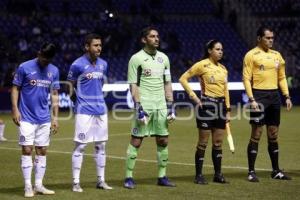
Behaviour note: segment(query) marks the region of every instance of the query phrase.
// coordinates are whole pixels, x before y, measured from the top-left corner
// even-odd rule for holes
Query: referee
[[[274,41],[274,32],[268,27],[260,27],[257,31],[257,46],[249,51],[244,57],[243,70],[243,81],[249,100],[251,108],[250,115],[250,123],[252,127],[250,140],[247,148],[249,172],[248,175],[248,180],[251,182],[260,182],[255,172],[255,162],[258,150],[258,144],[262,134],[264,125],[266,124],[268,140],[268,149],[273,169],[271,176],[273,179],[288,180],[292,179],[280,170],[278,161],[279,151],[277,137],[278,139],[278,129],[280,122],[280,113],[281,101],[278,86],[285,98],[286,105],[288,112],[292,107],[292,103],[289,94],[285,71],[285,62],[280,53],[271,49]]]

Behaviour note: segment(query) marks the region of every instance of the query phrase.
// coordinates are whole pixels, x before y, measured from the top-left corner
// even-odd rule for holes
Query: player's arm
[[[230,114],[231,110],[230,103],[230,98],[228,86],[228,81],[226,81],[224,89],[225,102],[227,114],[226,117],[228,122],[230,119]]]
[[[281,90],[284,97],[285,97],[286,101],[287,110],[290,110],[292,108],[292,104],[291,99],[289,95],[288,85],[287,83],[285,71],[285,62],[281,56],[280,54],[280,66],[278,72],[278,84]]]
[[[201,75],[201,73],[199,69],[202,67],[197,63],[196,63],[180,77],[179,81],[189,96],[189,98],[195,102],[195,104],[197,104],[201,105],[201,101],[200,99],[192,89],[187,81],[191,78],[197,75]]]
[[[18,126],[20,125],[21,115],[18,108],[18,103],[20,91],[20,87],[16,85],[13,85],[11,91],[11,95],[12,111],[12,118],[14,123]]]
[[[76,93],[77,79],[79,75],[80,71],[79,73],[79,67],[74,64],[72,64],[68,73],[67,80],[69,81],[69,85],[70,89],[69,91],[70,99],[74,102],[75,102],[77,97]]]
[[[53,134],[57,133],[59,125],[58,124],[58,120],[59,104],[59,99],[58,90],[55,89],[51,91],[51,111],[52,115],[51,124],[51,130],[52,134]]]
[[[252,85],[253,67],[253,61],[252,54],[248,53],[247,53],[244,59],[243,64],[243,83],[247,94],[249,98],[250,103],[252,108],[258,110],[258,105],[255,100],[253,94],[252,89]]]
[[[166,57],[165,62],[165,69],[163,77],[164,77],[164,88],[166,101],[167,107],[167,119],[169,123],[172,123],[176,118],[176,114],[174,102],[172,86],[171,76],[170,67],[170,63],[168,57]]]

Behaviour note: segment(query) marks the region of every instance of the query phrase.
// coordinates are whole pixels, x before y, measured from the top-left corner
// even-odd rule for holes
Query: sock
[[[248,158],[248,164],[249,172],[251,171],[255,171],[255,163],[257,155],[258,149],[258,142],[255,142],[251,140],[250,139],[247,150]]]
[[[221,173],[221,169],[222,153],[222,149],[218,149],[214,148],[212,150],[212,157],[215,173],[215,174],[219,174]],[[218,146],[217,148],[219,148]]]
[[[106,143],[104,142],[96,142],[95,145],[94,159],[96,163],[96,167],[97,173],[98,182],[104,182],[105,180],[105,174],[106,156],[105,147]]]
[[[166,168],[168,160],[168,148],[166,145],[165,147],[157,145],[157,152],[158,168],[158,177],[160,178],[166,176]]]
[[[4,132],[5,124],[0,124],[0,138],[4,137]]]
[[[269,140],[268,145],[268,150],[272,165],[273,170],[279,170],[279,165],[278,161],[279,153],[278,142],[270,142]]]
[[[201,149],[197,149],[195,153],[195,164],[196,176],[200,175],[201,173],[202,175],[202,170],[204,159],[205,154],[205,150]]]
[[[80,182],[80,174],[83,158],[83,156],[84,150],[87,144],[81,143],[76,143],[76,145],[72,155],[72,169],[73,179],[73,183],[76,184]]]
[[[31,183],[31,176],[33,164],[32,161],[32,156],[22,155],[21,158],[21,166],[24,180],[25,186],[29,186],[33,185]]]
[[[126,178],[131,177],[133,177],[133,171],[135,164],[137,156],[138,150],[139,149],[135,147],[130,144],[129,145],[127,149],[126,167]]]
[[[41,186],[42,184],[43,178],[45,174],[46,168],[46,156],[42,156],[38,155],[35,158],[34,164],[35,170],[35,185],[37,186]]]

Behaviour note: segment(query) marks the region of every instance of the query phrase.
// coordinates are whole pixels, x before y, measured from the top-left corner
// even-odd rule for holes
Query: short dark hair
[[[89,35],[88,33],[85,37],[84,41],[84,45],[90,45],[93,39],[100,39],[101,41],[101,36],[99,34],[91,33]]]
[[[158,32],[158,29],[156,27],[152,26],[148,26],[144,28],[143,28],[140,34],[140,39],[147,37],[150,32],[150,31],[154,30]]]
[[[208,50],[210,49],[210,50],[214,48],[215,44],[219,43],[222,44],[219,40],[213,39],[211,40],[209,40],[205,45],[204,50],[204,54],[202,59],[204,59],[209,58],[209,54]]]
[[[48,42],[44,42],[46,43],[42,44],[42,46],[41,46],[39,51],[42,56],[49,59],[53,58],[55,56],[57,49],[55,45],[55,44]]]
[[[275,32],[272,30],[273,29],[267,26],[260,26],[257,31],[257,37],[263,37],[265,35],[265,31],[266,31]]]

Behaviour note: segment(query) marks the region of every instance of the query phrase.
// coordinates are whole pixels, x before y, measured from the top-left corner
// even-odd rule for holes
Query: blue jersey
[[[104,99],[102,90],[103,84],[104,76],[107,72],[107,62],[100,58],[97,58],[95,66],[94,64],[93,66],[86,54],[84,55],[74,61],[71,66],[68,75],[68,80],[77,81],[76,95],[77,95],[74,112],[77,114],[98,115],[106,114],[106,105]]]
[[[16,72],[13,80],[13,84],[20,87],[20,91],[19,110],[21,114],[21,121],[24,121],[36,124],[41,124],[45,123],[50,122],[51,119],[48,102],[48,96],[52,89],[57,90],[60,88],[59,83],[59,72],[57,67],[51,64],[46,67],[42,67],[38,65],[37,59],[33,59],[23,63],[19,66]]]

